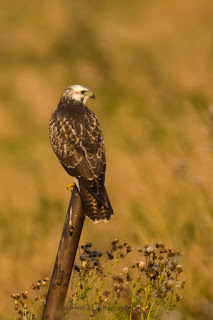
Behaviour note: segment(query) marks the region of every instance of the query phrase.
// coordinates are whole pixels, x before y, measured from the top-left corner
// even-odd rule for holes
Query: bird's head
[[[61,99],[66,99],[81,102],[85,105],[88,99],[91,98],[95,98],[95,95],[90,90],[90,89],[84,86],[80,85],[71,85],[73,86],[69,86],[64,92],[61,97]]]

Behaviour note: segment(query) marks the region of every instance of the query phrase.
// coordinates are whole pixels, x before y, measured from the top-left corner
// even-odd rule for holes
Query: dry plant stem
[[[62,315],[63,308],[67,292],[71,274],[76,254],[77,249],[83,226],[84,220],[84,216],[82,210],[81,199],[78,191],[75,185],[73,190],[68,209],[61,238],[53,272],[51,281],[43,314],[42,320],[60,320]],[[72,228],[70,222],[70,213],[72,210]]]

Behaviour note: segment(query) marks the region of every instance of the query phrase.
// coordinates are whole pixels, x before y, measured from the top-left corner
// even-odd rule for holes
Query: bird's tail
[[[105,188],[104,187],[105,203],[107,203],[107,206],[100,203],[81,183],[80,185],[80,192],[82,203],[84,215],[86,216],[96,223],[97,223],[102,220],[106,222],[110,219],[111,216],[113,216],[113,211]]]

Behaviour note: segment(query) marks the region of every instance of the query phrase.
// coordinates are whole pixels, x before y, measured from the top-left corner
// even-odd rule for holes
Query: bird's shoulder
[[[99,122],[94,112],[86,106],[79,102],[74,102],[70,101],[65,103],[59,103],[58,107],[52,115],[50,121],[50,130],[52,127],[54,131],[60,132],[60,134],[65,136],[69,140],[73,140],[75,136],[76,142],[81,140],[89,143],[94,142],[98,143],[103,140],[102,130],[101,130]]]

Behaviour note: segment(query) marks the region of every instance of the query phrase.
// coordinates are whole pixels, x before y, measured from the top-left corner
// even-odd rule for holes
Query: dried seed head
[[[14,299],[18,300],[20,297],[20,293],[18,292],[13,294],[10,296]]]
[[[14,305],[16,311],[17,309],[18,311],[18,300],[15,300],[15,307]]]
[[[123,283],[124,279],[123,274],[121,273],[119,273],[117,277],[117,281],[120,283]]]
[[[141,261],[137,260],[134,262],[134,265],[137,267],[139,267],[139,262]]]
[[[110,295],[110,291],[109,290],[105,290],[107,291],[103,292],[103,295],[107,297]],[[105,300],[107,300],[106,298]]]
[[[178,303],[181,299],[182,301],[182,295],[181,295],[177,293],[176,295],[176,299]]]
[[[168,257],[172,257],[176,255],[176,252],[172,249],[169,248],[168,251]]]
[[[44,279],[45,281],[49,281],[49,277],[45,277]]]
[[[126,279],[129,283],[132,279],[129,274],[127,274]]]
[[[116,245],[119,241],[116,237],[111,243],[112,245]]]
[[[164,248],[165,246],[162,241],[158,241],[155,246],[157,247],[155,248]]]
[[[174,283],[174,279],[172,277],[168,279],[165,283],[165,288],[168,290],[170,290],[172,287]]]
[[[140,270],[144,270],[145,268],[145,263],[142,261],[140,261],[139,264],[139,268]]]
[[[129,273],[129,271],[128,267],[124,267],[123,270],[124,273],[127,274]]]
[[[138,250],[138,252],[142,252],[143,251],[142,248],[139,247]]]
[[[183,266],[181,265],[177,265],[176,268],[177,272],[179,273],[183,272]]]
[[[149,246],[145,248],[145,252],[148,254],[150,254],[154,252],[154,247],[153,246]]]
[[[106,251],[107,255],[109,260],[111,260],[115,257],[107,250]]]
[[[119,285],[116,281],[114,284],[114,291],[117,291],[119,287]]]
[[[31,288],[32,290],[36,290],[36,286],[32,283],[31,284]]]
[[[131,252],[132,250],[131,246],[129,244],[126,249],[126,252],[127,254]]]
[[[29,298],[28,297],[28,292],[26,290],[23,294],[22,292],[22,297],[25,299]]]
[[[80,268],[78,264],[76,262],[74,265],[74,270],[78,272],[80,271]]]
[[[85,245],[85,247],[90,248],[92,247],[92,243],[91,242],[87,242]]]

